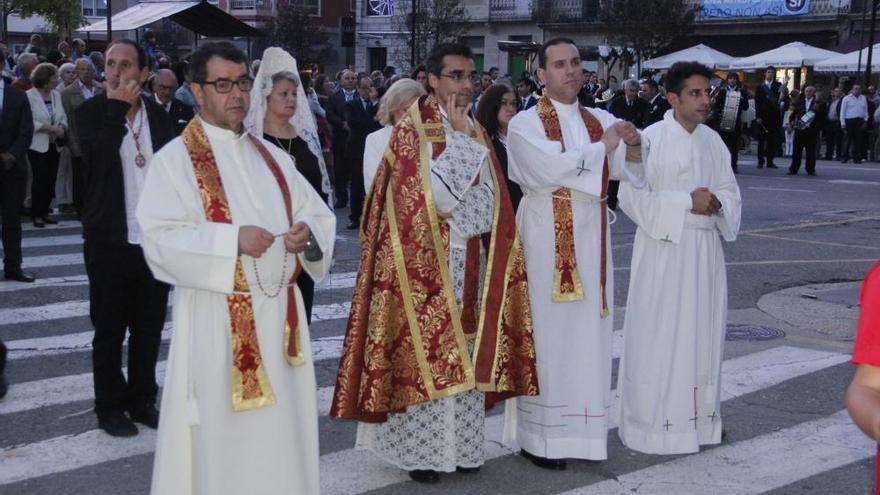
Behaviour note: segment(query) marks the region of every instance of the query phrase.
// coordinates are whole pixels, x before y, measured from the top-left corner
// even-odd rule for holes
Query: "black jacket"
[[[658,94],[653,101],[647,101],[647,109],[644,118],[644,127],[647,127],[659,121],[663,120],[665,114],[671,107],[667,100],[663,96]]]
[[[510,198],[514,212],[518,209],[518,206],[523,196],[523,194],[520,186],[509,178],[508,165],[508,158],[505,144],[501,141],[497,135],[493,135],[491,139],[496,156],[502,169],[508,189]]]
[[[32,115],[27,96],[24,92],[11,87],[11,82],[4,78],[4,90],[0,96],[3,100],[0,112],[0,153],[11,153],[16,159],[16,163],[12,170],[15,175],[27,175],[26,153],[30,146],[34,131]]]
[[[367,135],[381,128],[381,125],[375,120],[378,108],[378,103],[369,103],[365,110],[363,101],[359,96],[355,96],[352,100],[346,103],[345,110],[345,118],[348,123],[350,130],[346,150],[346,155],[349,159],[350,164],[363,163],[363,158],[365,146],[365,142]],[[360,169],[359,165],[356,169]]]
[[[168,113],[172,122],[176,136],[179,136],[183,131],[195,114],[192,106],[176,98],[172,98],[170,109]]]
[[[763,81],[757,87],[755,91],[755,95],[756,117],[761,119],[763,123],[768,129],[772,126],[777,127],[782,125],[782,117],[783,113],[780,107],[780,102],[784,97],[781,84],[777,81],[772,81],[769,90]]]
[[[648,109],[648,105],[646,101],[640,98],[636,97],[630,105],[627,105],[626,98],[623,94],[613,98],[608,104],[607,110],[616,117],[632,123],[638,128],[644,128],[644,123],[645,115]]]
[[[120,151],[123,139],[127,132],[125,121],[130,105],[122,101],[108,99],[104,93],[96,96],[80,105],[75,112],[79,131],[78,135],[84,163],[84,201],[82,219],[85,240],[123,244],[127,242],[127,226],[125,204],[124,179]],[[141,96],[141,100],[146,109],[154,153],[174,138],[174,128],[169,116],[154,99]]]

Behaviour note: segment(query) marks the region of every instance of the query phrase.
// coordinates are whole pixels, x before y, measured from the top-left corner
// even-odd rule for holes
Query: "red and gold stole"
[[[562,187],[553,192],[553,204],[555,244],[555,266],[553,279],[552,294],[554,302],[566,302],[582,300],[585,296],[583,286],[577,265],[573,224],[573,210],[571,204],[571,192],[568,188]],[[607,234],[608,226],[607,202],[606,202],[609,174],[608,157],[603,162],[600,211],[601,219],[600,288],[600,314],[604,319],[609,313],[606,295]],[[559,117],[548,96],[543,96],[537,103],[537,113],[544,127],[547,138],[552,141],[559,141],[565,151]],[[578,106],[592,143],[601,140],[604,133],[601,123],[584,107]]]
[[[485,392],[487,407],[508,397],[538,394],[531,314],[523,253],[500,165],[492,154],[491,173],[496,195],[492,232],[469,241],[462,309],[457,306],[449,268],[449,225],[436,211],[431,184],[430,162],[445,148],[445,135],[438,104],[432,96],[423,96],[397,124],[366,201],[361,226],[362,254],[330,416],[367,422],[384,422],[390,413],[402,412],[412,405],[449,396],[475,388]],[[482,294],[478,288],[480,243],[485,247],[487,262]],[[491,150],[491,142],[483,129],[478,126],[473,137]],[[470,335],[474,336],[473,359],[466,343]]]
[[[275,403],[275,397],[262,360],[256,330],[255,316],[249,287],[244,271],[240,255],[235,264],[234,294],[227,296],[232,338],[232,394],[233,410],[238,411],[257,408]],[[233,224],[229,205],[214,154],[199,118],[194,118],[183,131],[182,137],[192,162],[206,215],[207,221]],[[301,269],[298,258],[294,257],[296,265],[287,287],[287,312],[285,326],[284,345],[289,365],[296,366],[304,363],[301,345],[297,307],[293,285]],[[289,222],[292,223],[292,205],[290,192],[283,173],[271,154],[255,136],[249,135],[250,140],[256,147],[277,181],[282,193]]]

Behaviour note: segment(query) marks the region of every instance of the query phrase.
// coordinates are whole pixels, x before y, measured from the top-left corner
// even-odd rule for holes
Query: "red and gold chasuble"
[[[565,187],[561,187],[553,192],[553,203],[555,246],[555,262],[552,290],[553,302],[566,302],[582,300],[585,296],[582,282],[577,265],[573,224],[573,210],[571,204],[571,190]],[[609,313],[606,294],[607,260],[607,233],[608,229],[607,196],[609,173],[608,158],[603,161],[600,211],[601,221],[600,286],[600,314],[604,319]],[[552,141],[559,141],[565,151],[560,122],[556,110],[548,97],[544,96],[537,102],[537,113],[544,127],[547,138]],[[579,110],[588,131],[592,143],[602,140],[604,132],[602,125],[587,109],[579,105]]]
[[[238,411],[257,408],[275,403],[275,397],[263,364],[258,342],[252,298],[242,265],[241,257],[237,257],[235,268],[234,293],[227,297],[231,327],[232,349],[232,394],[233,410]],[[206,215],[207,221],[233,224],[230,208],[216,161],[200,119],[194,118],[181,134],[192,162]],[[294,255],[296,266],[287,286],[287,312],[285,325],[284,346],[288,362],[293,366],[302,365],[304,361],[301,347],[297,307],[293,285],[301,269],[298,260]],[[264,145],[254,135],[248,135],[271,171],[281,190],[289,221],[292,225],[292,202],[287,182],[280,168]]]
[[[492,154],[491,173],[496,196],[492,232],[469,240],[461,308],[457,305],[449,271],[449,224],[438,216],[431,187],[430,164],[445,148],[445,133],[436,99],[425,95],[396,126],[366,202],[362,222],[362,254],[330,416],[367,422],[384,422],[390,413],[402,412],[412,405],[449,396],[475,388],[486,393],[486,407],[512,396],[538,394],[532,324],[524,257],[506,187],[497,158]],[[482,294],[479,289],[480,244],[486,249],[487,262]],[[491,141],[478,124],[472,137],[492,150]],[[469,338],[475,339],[472,356],[467,344]]]

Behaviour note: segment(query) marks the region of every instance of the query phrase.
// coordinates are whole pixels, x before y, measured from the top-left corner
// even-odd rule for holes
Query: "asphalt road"
[[[648,456],[625,449],[613,430],[609,436],[609,460],[598,464],[574,461],[564,473],[542,471],[497,443],[501,411],[493,411],[488,420],[487,463],[478,475],[444,475],[439,485],[426,487],[409,482],[405,474],[354,448],[355,424],[319,418],[323,493],[428,494],[684,493],[869,494],[873,488],[874,447],[853,428],[843,410],[843,395],[853,370],[847,362],[858,308],[854,307],[857,282],[880,255],[880,164],[842,164],[819,161],[817,177],[785,176],[788,159],[778,159],[779,169],[755,169],[753,155],[741,156],[739,182],[744,200],[742,230],[737,241],[726,245],[731,329],[750,330],[760,326],[768,340],[731,340],[725,346],[724,384],[727,397],[722,407],[728,437],[723,444],[689,456]],[[0,407],[0,494],[65,493],[104,494],[148,494],[155,433],[144,429],[136,439],[114,440],[97,431],[91,408],[90,327],[79,226],[69,218],[58,227],[26,231],[25,264],[42,279],[34,287],[0,281],[0,338],[11,346],[8,375],[13,387]],[[344,229],[347,211],[338,211],[340,228],[331,286],[318,291],[312,335],[319,394],[325,400],[334,383],[340,341],[360,252],[355,233]],[[616,282],[615,327],[622,328],[634,226],[622,213],[611,229]],[[160,360],[167,358],[167,339]]]

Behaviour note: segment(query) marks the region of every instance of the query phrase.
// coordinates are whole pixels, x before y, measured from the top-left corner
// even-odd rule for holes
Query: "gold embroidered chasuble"
[[[476,388],[487,393],[487,407],[512,396],[538,394],[530,305],[523,253],[505,183],[497,158],[492,154],[490,168],[495,194],[495,203],[492,233],[469,239],[462,307],[456,303],[448,269],[450,225],[438,215],[431,195],[430,164],[445,148],[445,135],[438,104],[432,96],[425,96],[398,122],[367,199],[361,224],[362,254],[331,411],[333,417],[383,423],[389,413],[405,411],[408,406],[445,397]],[[481,294],[479,288],[479,261],[481,244],[488,258]],[[492,151],[491,143],[483,129],[476,124],[472,137]],[[475,339],[473,355],[468,351],[467,338]]]

